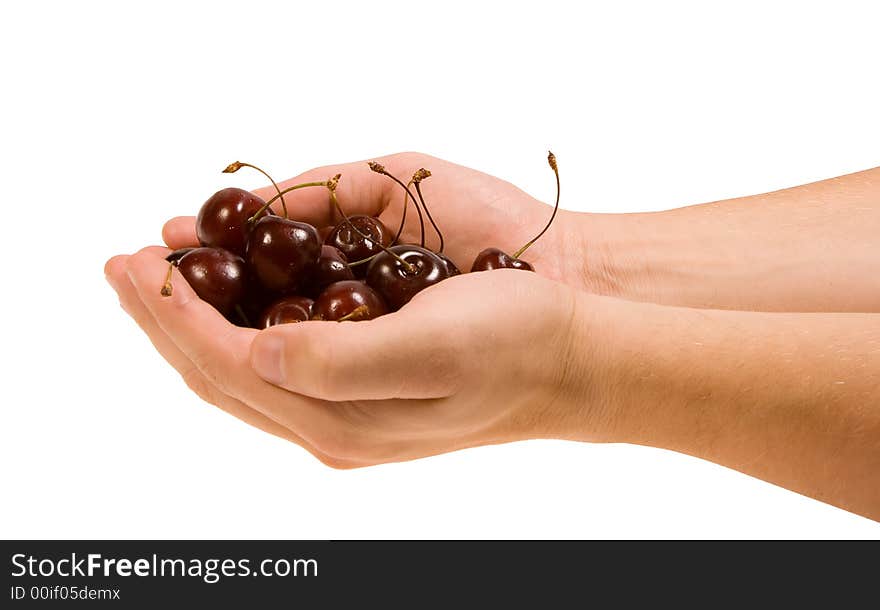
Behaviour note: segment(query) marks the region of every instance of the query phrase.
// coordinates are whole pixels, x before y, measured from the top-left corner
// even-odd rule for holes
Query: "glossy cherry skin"
[[[244,256],[250,227],[247,220],[259,211],[265,203],[261,198],[245,190],[237,188],[227,188],[219,191],[210,197],[200,208],[196,221],[196,230],[199,241],[202,246],[218,247],[226,249],[240,256]]]
[[[323,245],[318,261],[312,270],[303,292],[311,296],[317,296],[329,285],[339,281],[354,280],[355,276],[352,270],[348,265],[345,255],[339,250],[333,246]]]
[[[248,240],[245,257],[249,268],[254,277],[265,289],[278,295],[290,294],[305,282],[322,252],[317,230],[312,225],[283,218],[279,216],[266,216],[257,221],[251,230]]]
[[[392,236],[385,225],[378,219],[370,216],[362,215],[353,215],[348,218],[354,226],[362,233],[371,239],[365,239],[352,229],[348,222],[344,220],[339,224],[326,236],[324,243],[335,247],[343,253],[349,262],[354,262],[362,260],[381,252],[380,244],[387,247],[390,243]],[[366,265],[359,265],[354,268],[358,274]]]
[[[380,295],[368,285],[358,280],[346,280],[329,285],[321,294],[315,302],[313,309],[313,319],[319,320],[334,321],[349,315],[357,309],[362,307],[361,311],[350,318],[353,321],[372,319],[388,313],[388,307]]]
[[[199,247],[192,250],[181,257],[177,263],[179,271],[200,298],[211,305],[224,315],[229,315],[242,298],[246,285],[246,272],[245,261],[240,257],[222,248]]]
[[[445,265],[450,277],[460,275],[461,271],[449,257],[442,253],[436,252],[434,253]]]
[[[370,263],[366,278],[367,283],[379,293],[393,310],[397,310],[411,300],[414,294],[451,276],[446,263],[432,251],[417,245],[402,245],[394,246],[388,249],[413,267],[415,271],[410,271],[388,252],[382,252]]]
[[[478,254],[471,268],[471,272],[482,271],[486,271],[505,268],[516,269],[528,271],[535,271],[531,264],[518,258],[514,258],[498,248],[491,247],[485,249]]]
[[[290,323],[296,323],[310,320],[312,316],[314,301],[306,297],[298,296],[289,296],[277,301],[267,308],[260,317],[257,322],[257,328],[264,329],[274,325]]]

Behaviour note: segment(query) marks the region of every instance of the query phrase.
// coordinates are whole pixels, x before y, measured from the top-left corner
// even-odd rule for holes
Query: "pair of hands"
[[[574,437],[571,422],[586,377],[568,356],[581,333],[578,302],[584,291],[582,244],[584,240],[576,215],[561,211],[552,227],[526,254],[538,273],[504,270],[456,276],[422,292],[400,311],[374,320],[352,323],[303,322],[259,331],[234,326],[199,298],[175,269],[172,297],[159,296],[168,269],[164,257],[173,249],[197,245],[194,216],[171,219],[162,230],[167,247],[149,246],[132,255],[115,256],[106,263],[105,273],[125,309],[150,338],[156,348],[202,399],[261,429],[297,443],[330,466],[344,468],[411,459],[472,446],[541,437]],[[479,172],[420,154],[408,153],[377,159],[395,176],[406,177],[422,166],[434,173],[422,188],[446,240],[446,253],[465,271],[481,249],[493,245],[512,252],[541,228],[553,210],[508,183]],[[389,228],[398,226],[403,201],[402,192],[392,181],[371,172],[365,162],[315,169],[278,185],[321,180],[341,172],[338,196],[347,213],[378,215]],[[287,197],[291,216],[319,227],[337,223],[324,189],[303,189]],[[410,216],[403,240],[418,241],[418,223]],[[268,200],[275,191],[269,187],[257,193]]]

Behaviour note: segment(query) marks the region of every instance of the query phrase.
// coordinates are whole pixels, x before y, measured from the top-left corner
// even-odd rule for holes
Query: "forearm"
[[[654,213],[638,214],[587,214],[581,218],[584,241],[584,276],[588,289],[604,294],[636,300],[692,307],[770,311],[831,311],[880,312],[880,168],[846,176],[771,193]]]
[[[588,396],[589,408],[580,407],[586,438],[596,433],[585,429],[595,424],[594,413],[599,411],[608,440],[655,446],[701,457],[861,514],[880,519],[880,314],[787,314],[685,309],[585,296],[580,308],[584,326],[582,373],[571,378],[590,379],[591,388],[581,388],[581,396]]]

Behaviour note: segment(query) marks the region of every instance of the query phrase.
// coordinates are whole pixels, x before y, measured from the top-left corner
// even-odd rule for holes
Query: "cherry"
[[[176,264],[180,272],[199,297],[227,317],[240,301],[245,291],[246,275],[245,260],[229,251],[219,248],[201,247],[193,249],[182,256]],[[162,290],[162,295],[171,296],[170,282]]]
[[[236,161],[229,164],[223,171],[223,173],[234,173],[243,167],[249,167],[263,174],[272,184],[277,194],[272,200],[273,201],[278,198],[280,198],[284,217],[288,218],[288,213],[285,200],[284,201],[283,193],[271,175],[258,166],[244,162]],[[269,204],[264,204],[267,208]],[[261,211],[265,211],[264,207]]]
[[[265,310],[258,320],[257,324],[257,328],[263,329],[275,325],[289,323],[296,323],[311,320],[314,301],[306,297],[298,296],[290,296],[280,299],[274,303]]]
[[[266,216],[258,220],[252,228],[248,239],[245,258],[252,273],[263,287],[278,294],[287,294],[292,292],[304,283],[309,273],[316,264],[321,253],[321,247],[317,230],[312,225],[276,216]]]
[[[365,215],[351,215],[338,224],[325,238],[324,243],[340,250],[346,257],[348,261],[355,262],[371,257],[381,251],[383,246],[388,246],[391,242],[390,233],[385,225],[377,218]],[[352,229],[353,225],[356,230]]]
[[[369,286],[360,281],[354,280],[347,280],[331,284],[325,289],[314,303],[313,312],[313,319],[332,321],[357,320],[369,320],[388,313],[388,307],[380,295]]]
[[[238,317],[244,326],[255,328],[259,327],[258,322],[265,311],[276,301],[281,297],[278,294],[266,289],[257,281],[248,281],[244,293],[240,302],[240,309]],[[253,273],[249,272],[249,278],[253,279]]]
[[[435,252],[434,254],[442,261],[445,266],[450,277],[460,275],[461,271],[449,257],[445,254],[441,252]]]
[[[338,201],[336,191],[340,174],[327,181],[331,203],[342,217],[347,227],[366,241],[374,241],[381,251],[369,258],[353,262],[348,266],[353,266],[371,261],[366,274],[368,278],[373,277],[373,281],[368,283],[396,310],[411,299],[414,294],[426,287],[447,278],[449,273],[444,262],[431,251],[419,246],[401,246],[388,247],[364,233],[351,221]],[[357,311],[352,311],[346,316],[354,316]],[[413,260],[406,260],[403,254]]]
[[[381,295],[393,310],[397,310],[411,300],[414,294],[451,276],[449,267],[437,254],[425,248],[415,245],[397,245],[377,254],[368,267],[366,281],[372,287]]]
[[[369,166],[372,171],[391,178],[404,189],[404,200],[399,228],[392,243],[397,244],[404,227],[409,200],[411,199],[419,217],[420,235],[419,247],[425,248],[425,231],[424,216],[426,215],[439,240],[439,248],[434,254],[440,259],[445,266],[449,277],[459,275],[461,271],[449,257],[443,253],[445,242],[443,234],[432,216],[421,190],[421,183],[432,175],[430,171],[425,168],[418,169],[406,185],[386,170],[381,164],[370,161]],[[410,191],[410,186],[414,186],[418,199]]]
[[[385,175],[400,184],[419,211],[420,225],[421,245],[398,245],[389,247],[379,244],[380,253],[372,255],[366,274],[366,282],[379,293],[393,310],[397,310],[411,300],[416,293],[449,277],[452,271],[447,262],[424,247],[424,225],[419,204],[409,190],[408,186],[386,171],[382,165],[375,162],[368,162],[371,171]],[[345,221],[349,221],[336,196],[336,188],[337,176],[329,187],[331,201]],[[417,182],[431,175],[427,170],[420,169],[413,178],[413,182]],[[349,263],[351,267],[366,262],[366,258]],[[355,225],[350,225],[354,232],[366,237]],[[395,239],[399,238],[403,228],[403,214],[401,224]],[[407,207],[404,201],[404,212]]]
[[[323,245],[317,262],[311,273],[304,290],[306,294],[317,296],[329,285],[336,282],[355,279],[355,274],[348,264],[346,256],[337,248],[327,245]]]
[[[215,193],[200,208],[196,221],[196,231],[199,242],[203,246],[224,248],[237,255],[244,255],[250,226],[248,219],[259,212],[265,204],[261,198],[245,190],[237,188],[226,188]]]
[[[548,163],[556,176],[556,202],[550,219],[538,235],[524,245],[511,256],[497,248],[486,248],[478,254],[471,268],[471,272],[486,271],[495,269],[506,268],[534,271],[532,265],[520,259],[520,256],[548,230],[556,216],[559,207],[560,193],[560,183],[556,157],[552,152],[548,152]]]
[[[518,269],[528,271],[535,271],[531,264],[518,258],[513,257],[498,248],[492,247],[485,249],[478,254],[470,271],[486,271],[504,268]]]
[[[346,214],[338,199],[336,192],[341,173],[326,181],[331,203],[343,219],[338,227],[344,227],[346,232],[350,232],[365,244],[372,244],[382,253],[388,254],[399,261],[403,267],[415,272],[413,267],[392,253],[384,243],[388,239],[380,235],[365,233],[358,227],[358,223]],[[365,258],[361,258],[348,264],[350,268],[358,268],[353,272],[357,275],[366,275],[364,267],[375,259],[378,254],[374,254]],[[377,218],[362,216],[357,217],[371,220],[371,226],[380,227],[385,230],[387,236],[387,230]],[[327,237],[332,241],[333,234],[337,232],[335,230]],[[401,228],[398,232],[398,238],[403,226],[401,221]],[[372,162],[369,167],[374,168]]]

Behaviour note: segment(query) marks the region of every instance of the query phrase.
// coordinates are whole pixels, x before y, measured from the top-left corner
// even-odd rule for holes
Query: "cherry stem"
[[[373,260],[378,254],[374,254],[370,256],[347,264],[348,267],[351,267],[360,265],[365,264]]]
[[[420,246],[424,248],[425,242],[425,231],[423,215],[418,202],[410,190],[409,187],[387,171],[382,165],[375,162],[368,162],[370,169],[375,172],[386,176],[390,178],[403,188],[406,193],[412,201],[418,213],[420,226]]]
[[[171,297],[173,292],[172,279],[172,274],[175,263],[170,261],[168,270],[166,275],[165,282],[160,291],[161,296],[166,297]]]
[[[251,224],[270,207],[272,203],[273,203],[285,194],[298,189],[309,187],[328,187],[328,181],[319,181],[317,182],[310,182],[298,184],[284,189],[270,199],[253,215],[246,221]],[[285,210],[285,218],[287,217]]]
[[[259,167],[249,163],[237,161],[228,165],[223,171],[223,173],[233,173],[238,171],[242,167],[249,167],[263,174],[267,178],[269,179],[281,199],[282,208],[283,210],[284,218],[288,218],[288,213],[285,200],[284,200],[282,192],[272,177],[265,171]]]
[[[363,315],[368,313],[368,306],[365,304],[361,304],[349,313],[344,316],[340,317],[336,322],[342,322],[352,320]]]
[[[421,172],[426,172],[428,177],[431,173],[421,168],[416,174],[423,176],[416,180],[414,176],[414,182],[415,188],[422,206],[431,224],[438,236],[440,243],[438,252],[442,253],[444,249],[444,238],[442,233],[432,217],[428,207],[425,202],[420,189],[420,184],[423,177],[427,177]]]
[[[405,227],[405,221],[406,219],[409,201],[407,192],[404,192],[403,199],[402,214],[399,226],[397,232],[393,241],[392,240],[392,245],[396,245]]]
[[[553,212],[548,222],[536,237],[529,241],[513,254],[513,258],[517,259],[547,231],[551,225],[558,211],[560,199],[560,181],[556,159],[553,153],[548,151],[548,163],[556,176],[556,200]]]
[[[351,221],[342,208],[336,195],[336,186],[341,175],[337,174],[335,177],[327,181],[327,187],[330,193],[330,199],[332,203],[352,230],[364,239],[375,242],[383,251],[399,261],[409,274],[415,274],[417,270],[414,266],[387,248],[379,241],[361,232]]]

